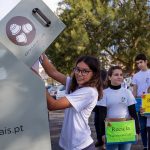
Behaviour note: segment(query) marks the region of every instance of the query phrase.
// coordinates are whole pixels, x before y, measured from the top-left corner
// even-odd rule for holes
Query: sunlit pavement
[[[49,113],[50,123],[50,130],[51,140],[52,150],[62,150],[59,146],[58,144],[59,140],[60,133],[62,125],[64,114],[63,112],[65,111],[52,111]],[[89,123],[91,128],[92,134],[92,136],[95,142],[96,142],[96,136],[94,124],[93,119],[94,121],[93,116],[94,118],[94,114],[93,112],[90,118]],[[137,143],[132,145],[132,146],[131,150],[141,150],[143,149],[141,144],[141,140]],[[100,148],[95,149],[98,150],[100,150]]]

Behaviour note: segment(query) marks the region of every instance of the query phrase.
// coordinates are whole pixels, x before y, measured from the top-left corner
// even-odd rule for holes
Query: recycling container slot
[[[32,11],[33,15],[35,16],[37,20],[41,22],[44,26],[49,27],[51,23],[51,22],[42,12],[39,8],[34,8]]]

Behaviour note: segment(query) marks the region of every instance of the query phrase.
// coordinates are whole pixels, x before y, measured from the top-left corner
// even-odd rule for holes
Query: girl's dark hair
[[[109,87],[111,84],[111,83],[109,79],[109,77],[111,77],[115,69],[116,70],[117,69],[121,70],[123,69],[119,66],[111,66],[108,71],[108,75],[107,84]]]
[[[85,55],[87,56],[82,56],[77,59],[75,67],[76,66],[77,66],[78,63],[83,62],[88,65],[88,66],[93,72],[93,76],[89,81],[85,83],[86,84],[82,86],[86,87],[85,86],[95,87],[97,90],[99,94],[99,97],[103,96],[102,95],[102,83],[100,75],[100,63],[99,61],[96,57],[90,56]],[[75,91],[78,87],[78,85],[74,74],[73,73],[71,88],[70,87],[71,91]]]

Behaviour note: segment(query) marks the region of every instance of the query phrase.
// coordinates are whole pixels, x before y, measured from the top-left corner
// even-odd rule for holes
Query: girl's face
[[[93,75],[93,71],[91,70],[87,64],[82,61],[81,63],[80,61],[74,69],[74,72],[76,80],[79,86],[82,86],[83,85],[91,79]]]
[[[109,80],[111,81],[111,85],[117,86],[122,84],[121,83],[123,82],[123,75],[122,70],[118,69],[115,69],[112,74],[113,75],[109,76]]]

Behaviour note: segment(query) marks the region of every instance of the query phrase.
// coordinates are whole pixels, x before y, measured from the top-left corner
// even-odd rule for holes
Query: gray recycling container
[[[48,118],[48,114],[45,90],[44,82],[40,78],[40,77],[33,72],[29,67],[22,62],[18,60],[16,56],[0,43],[0,150],[51,150],[50,134],[49,127]]]

